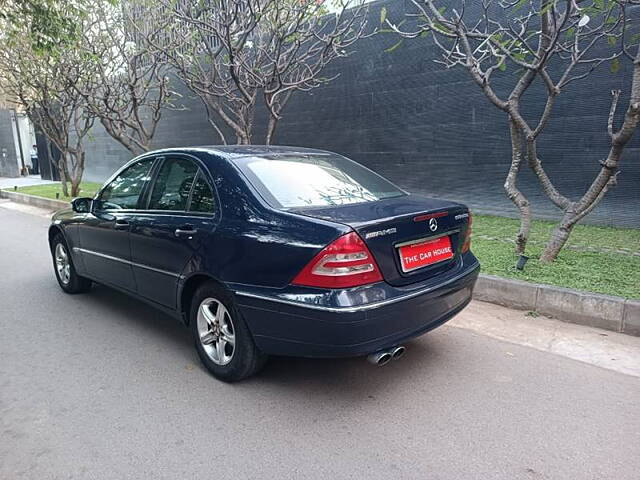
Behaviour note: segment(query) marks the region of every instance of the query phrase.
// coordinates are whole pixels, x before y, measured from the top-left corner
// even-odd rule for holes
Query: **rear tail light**
[[[472,227],[473,220],[471,212],[469,212],[468,222],[467,229],[466,229],[462,251],[464,253],[470,250],[471,245],[471,241]]]
[[[340,237],[326,247],[314,257],[294,279],[292,283],[297,285],[326,288],[348,288],[378,282],[383,280],[381,273],[371,253],[363,241],[356,232],[351,232]]]

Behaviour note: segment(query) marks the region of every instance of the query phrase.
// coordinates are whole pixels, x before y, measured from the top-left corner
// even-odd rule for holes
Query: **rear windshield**
[[[403,191],[382,177],[357,163],[339,155],[331,154],[295,155],[291,154],[254,157],[242,157],[233,160],[253,185],[270,204],[277,208],[290,208],[332,206],[367,202],[407,195]]]

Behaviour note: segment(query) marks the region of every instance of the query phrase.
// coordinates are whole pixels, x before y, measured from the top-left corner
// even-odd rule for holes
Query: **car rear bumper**
[[[284,289],[251,289],[246,286],[234,286],[239,307],[253,335],[257,346],[266,354],[309,357],[344,357],[364,355],[399,344],[440,326],[461,311],[470,301],[480,268],[479,264],[470,252],[461,258],[458,265],[447,273],[410,287],[392,287],[384,282],[346,290],[323,290],[299,287],[288,287]]]

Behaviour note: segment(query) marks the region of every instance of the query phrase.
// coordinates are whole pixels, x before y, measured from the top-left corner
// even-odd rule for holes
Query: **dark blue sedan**
[[[93,199],[77,198],[70,209],[56,213],[48,233],[57,280],[66,293],[87,292],[93,281],[119,289],[174,315],[190,327],[200,359],[217,378],[227,381],[238,381],[260,370],[268,355],[335,357],[367,355],[372,362],[382,364],[403,354],[403,343],[444,323],[468,305],[480,266],[470,249],[471,215],[463,204],[409,194],[360,164],[332,152],[292,147],[218,146],[212,147],[169,149],[147,153],[132,160],[109,179]]]

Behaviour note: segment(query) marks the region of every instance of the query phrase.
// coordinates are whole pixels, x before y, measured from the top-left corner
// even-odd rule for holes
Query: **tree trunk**
[[[66,153],[61,152],[59,161],[57,165],[61,183],[63,197],[69,197],[69,192],[67,183],[69,179],[67,167]]]
[[[69,197],[69,191],[66,177],[65,177],[63,172],[60,172],[61,182],[62,191],[62,195],[65,197]]]
[[[520,170],[522,163],[522,138],[521,131],[516,124],[514,120],[510,117],[510,128],[512,148],[512,159],[509,171],[504,186],[507,195],[518,209],[520,214],[520,228],[515,240],[516,247],[515,252],[520,255],[524,254],[528,240],[531,222],[531,213],[530,204],[528,200],[517,187],[517,176]]]
[[[546,246],[540,258],[540,263],[550,263],[554,261],[568,240],[571,233],[576,224],[579,219],[578,215],[572,207],[570,210],[566,211],[562,219],[554,229]]]
[[[71,196],[75,197],[79,196],[80,192],[80,184],[81,184],[84,171],[85,157],[85,151],[81,151],[73,154],[76,158],[75,167],[71,179]]]
[[[80,192],[80,187],[81,179],[75,178],[71,180],[71,196],[75,198],[79,196]]]
[[[49,159],[50,165],[54,166],[58,172],[61,182],[63,196],[68,197],[68,190],[66,182],[66,175],[64,169],[64,162],[65,162],[62,152],[58,161],[55,161],[53,155],[52,143],[48,137],[46,139],[47,154]],[[53,170],[51,173],[53,178]]]
[[[243,108],[240,112],[237,124],[239,126],[236,130],[236,143],[239,145],[250,145],[252,136],[252,118],[249,116],[253,113],[247,108]]]
[[[274,116],[270,116],[268,124],[266,137],[265,140],[265,144],[270,146],[273,139],[278,122],[278,121]]]
[[[250,145],[252,142],[252,128],[251,119],[246,116],[242,118],[241,126],[241,130],[237,134],[237,144],[244,145]],[[249,115],[246,112],[245,115]]]

